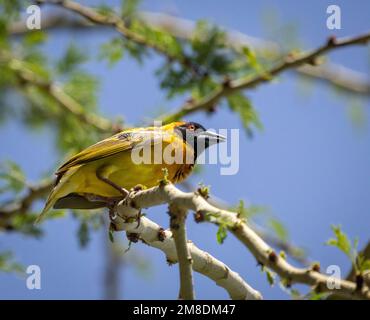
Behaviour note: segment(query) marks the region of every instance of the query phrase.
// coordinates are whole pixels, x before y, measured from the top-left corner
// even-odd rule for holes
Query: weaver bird
[[[123,131],[111,137],[101,141],[87,148],[69,159],[56,172],[56,181],[43,210],[36,222],[40,221],[51,208],[90,209],[110,206],[128,195],[128,191],[138,185],[149,187],[157,185],[164,175],[163,170],[167,170],[167,179],[173,183],[182,182],[191,172],[197,158],[204,150],[210,146],[226,140],[223,136],[206,130],[202,125],[194,122],[175,122],[161,127],[136,128]],[[142,159],[140,152],[150,154],[143,163],[137,163],[138,158]]]

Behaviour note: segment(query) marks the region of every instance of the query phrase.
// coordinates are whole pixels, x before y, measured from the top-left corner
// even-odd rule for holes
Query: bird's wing
[[[101,141],[85,149],[71,158],[60,167],[56,173],[59,176],[63,175],[69,169],[77,165],[85,164],[89,162],[101,159],[118,153],[123,151],[130,150],[141,143],[156,143],[156,141],[160,141],[167,140],[166,134],[164,131],[147,129],[135,129],[124,131],[111,137]]]

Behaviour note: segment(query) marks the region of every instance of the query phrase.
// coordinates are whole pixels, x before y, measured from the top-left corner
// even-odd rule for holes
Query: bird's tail
[[[36,224],[40,223],[45,217],[46,213],[53,207],[58,198],[57,195],[58,193],[56,189],[60,189],[55,186],[52,190],[48,197],[44,207],[42,211],[37,218],[36,217],[35,224]]]
[[[48,211],[52,208],[59,198],[60,198],[70,193],[68,186],[68,184],[65,184],[65,180],[66,182],[70,176],[79,168],[78,167],[71,169],[65,173],[61,179],[55,186],[50,193],[48,197],[45,205],[42,211],[38,217],[36,218],[35,223],[36,224],[40,223],[45,217]]]

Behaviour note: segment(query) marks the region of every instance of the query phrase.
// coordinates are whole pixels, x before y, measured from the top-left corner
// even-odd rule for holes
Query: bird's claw
[[[117,216],[116,212],[115,212],[114,208],[113,208],[109,210],[109,217],[111,221],[112,221],[116,220]]]
[[[137,223],[136,229],[138,229],[141,223],[142,213],[142,212],[140,209],[138,213],[137,219],[138,225]]]

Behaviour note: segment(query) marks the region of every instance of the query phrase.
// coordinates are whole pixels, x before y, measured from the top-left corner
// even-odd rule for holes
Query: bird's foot
[[[140,209],[137,216],[137,224],[136,229],[137,229],[139,228],[141,223],[141,219],[143,215],[141,209]]]
[[[118,203],[122,201],[126,202],[128,198],[128,194],[126,194],[122,197],[123,196],[111,197],[107,197],[93,194],[89,194],[87,193],[83,195],[90,201],[93,202],[103,202],[108,209],[109,211],[109,217],[111,221],[114,221],[117,217],[116,211],[115,208]]]
[[[111,207],[107,207],[109,208],[109,218],[111,222],[114,222],[116,220],[117,216],[116,210],[115,209],[115,205]]]

